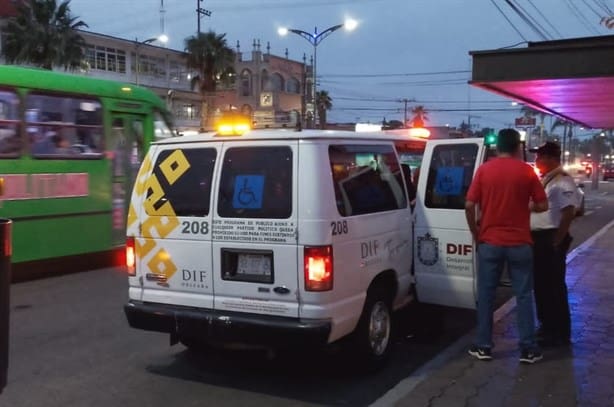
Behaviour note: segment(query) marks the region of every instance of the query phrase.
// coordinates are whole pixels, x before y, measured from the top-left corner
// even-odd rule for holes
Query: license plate
[[[270,256],[266,255],[258,254],[239,254],[237,264],[237,274],[248,275],[267,276],[271,276],[271,260]]]

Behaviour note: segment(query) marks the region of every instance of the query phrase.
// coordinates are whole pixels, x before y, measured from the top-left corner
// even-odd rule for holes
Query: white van
[[[293,342],[327,344],[353,334],[353,344],[369,365],[382,362],[391,347],[391,312],[402,307],[415,297],[439,304],[474,307],[471,238],[464,221],[460,195],[475,171],[481,140],[459,150],[472,154],[456,156],[451,149],[439,150],[438,145],[426,149],[438,162],[423,168],[418,186],[427,197],[416,202],[416,240],[413,235],[413,215],[408,196],[411,183],[404,174],[402,164],[421,162],[425,141],[396,135],[331,131],[261,130],[234,137],[206,134],[173,138],[153,144],[140,169],[133,192],[128,219],[127,255],[129,266],[129,301],[124,310],[132,327],[172,334],[170,339],[193,347],[204,342],[253,344],[271,346]],[[473,156],[474,163],[460,179],[457,167]],[[414,244],[418,255],[412,272]]]

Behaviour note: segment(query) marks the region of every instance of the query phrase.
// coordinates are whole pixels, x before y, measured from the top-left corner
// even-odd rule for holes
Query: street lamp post
[[[164,34],[157,37],[150,38],[143,41],[139,41],[138,38],[135,38],[135,64],[136,68],[135,73],[135,84],[139,86],[140,62],[140,54],[139,50],[142,45],[146,45],[158,41],[165,45],[168,41],[168,37]]]
[[[317,59],[317,46],[327,37],[332,33],[340,28],[344,28],[349,31],[351,31],[356,28],[357,24],[356,20],[348,19],[342,24],[338,24],[330,27],[319,33],[316,26],[313,33],[309,33],[305,31],[296,29],[282,27],[278,29],[279,35],[284,36],[289,32],[296,34],[307,40],[313,47],[312,81],[312,95],[313,117],[314,128],[317,121],[316,92],[317,93],[316,73]]]

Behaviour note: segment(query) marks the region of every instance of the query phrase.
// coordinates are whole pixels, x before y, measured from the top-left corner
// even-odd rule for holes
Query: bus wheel
[[[369,292],[355,334],[355,349],[361,358],[365,363],[365,367],[370,370],[379,368],[389,355],[392,346],[392,318],[390,300],[383,289],[376,287],[376,289]]]

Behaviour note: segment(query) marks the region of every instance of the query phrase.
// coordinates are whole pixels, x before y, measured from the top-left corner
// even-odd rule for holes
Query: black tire
[[[360,359],[359,360],[360,364],[367,370],[372,370],[380,368],[384,363],[390,354],[393,342],[393,328],[390,296],[381,288],[377,288],[370,290],[367,296],[360,319],[354,334],[354,351]]]

